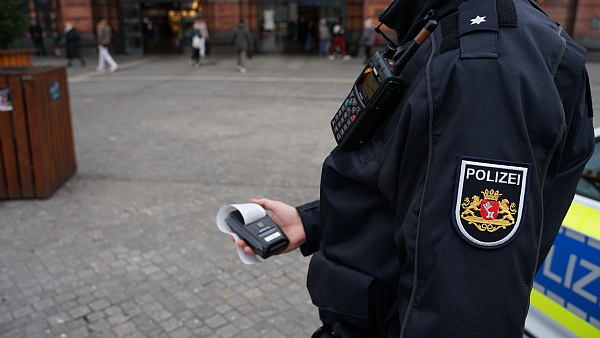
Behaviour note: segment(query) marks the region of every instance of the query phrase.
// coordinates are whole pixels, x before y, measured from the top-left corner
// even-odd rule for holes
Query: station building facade
[[[44,32],[46,45],[51,45],[59,41],[66,22],[72,23],[82,34],[83,46],[94,47],[96,24],[100,17],[107,18],[114,31],[113,47],[117,53],[137,54],[170,53],[184,52],[188,43],[185,34],[195,20],[201,18],[206,21],[210,33],[209,48],[212,53],[231,53],[231,32],[242,19],[254,34],[257,53],[292,53],[305,52],[306,39],[313,35],[320,18],[332,22],[337,16],[343,19],[347,31],[346,42],[350,54],[358,53],[360,37],[365,19],[378,17],[390,4],[392,0],[324,0],[302,1],[278,0],[69,0],[20,0],[29,12],[31,19],[39,22]],[[588,49],[600,49],[600,2],[596,0],[537,0],[541,7],[581,44]]]

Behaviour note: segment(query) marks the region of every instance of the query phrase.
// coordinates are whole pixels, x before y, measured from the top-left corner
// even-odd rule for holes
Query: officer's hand
[[[271,219],[279,226],[289,240],[289,246],[280,253],[285,253],[293,250],[305,243],[306,237],[301,219],[295,207],[281,202],[263,198],[264,199],[254,199],[250,201],[260,205],[266,210],[272,211]],[[250,254],[254,254],[254,251],[241,239],[235,243],[239,246],[244,249],[244,251]]]

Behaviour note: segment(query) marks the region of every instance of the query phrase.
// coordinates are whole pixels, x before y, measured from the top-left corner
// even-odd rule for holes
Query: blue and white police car
[[[550,337],[600,337],[600,128],[595,128],[596,144],[594,154],[586,166],[581,179],[578,184],[576,194],[558,235],[545,261],[535,279],[534,288],[531,294],[531,304],[525,327],[526,336],[543,338]]]

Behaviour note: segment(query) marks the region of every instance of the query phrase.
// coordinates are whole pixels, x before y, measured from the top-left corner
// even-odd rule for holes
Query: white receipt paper
[[[225,220],[228,215],[235,210],[239,211],[243,218],[244,224],[248,224],[258,220],[267,216],[266,212],[260,205],[253,203],[247,203],[243,204],[234,204],[222,206],[217,213],[216,220],[217,225],[220,231],[234,237],[236,241],[240,239],[238,235],[233,232]],[[248,254],[236,244],[235,245],[238,255],[242,262],[246,264],[254,264],[260,262],[256,255]]]

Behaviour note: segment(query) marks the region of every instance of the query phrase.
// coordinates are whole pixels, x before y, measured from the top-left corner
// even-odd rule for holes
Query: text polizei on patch
[[[460,157],[459,164],[457,187],[455,195],[454,221],[455,227],[461,237],[474,246],[490,249],[502,247],[511,242],[517,234],[520,228],[525,206],[525,198],[528,180],[529,165],[525,164],[466,157]]]

